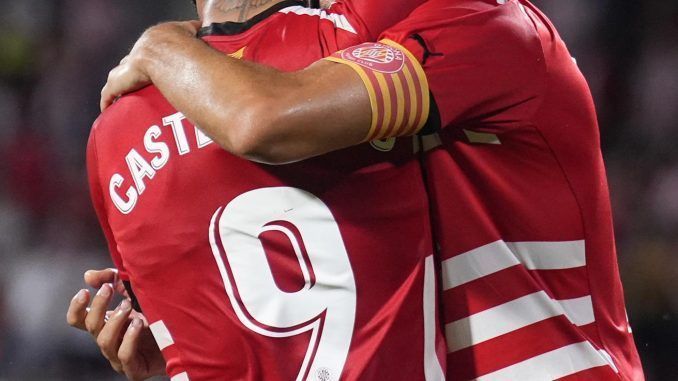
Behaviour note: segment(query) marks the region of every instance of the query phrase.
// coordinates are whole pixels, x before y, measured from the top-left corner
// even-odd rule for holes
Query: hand
[[[115,292],[124,297],[129,298],[127,291],[122,281],[118,276],[118,270],[114,268],[110,268],[102,270],[89,270],[84,273],[84,280],[87,285],[92,288],[99,289],[105,284],[108,283],[111,285]]]
[[[164,59],[169,59],[161,48],[169,41],[174,41],[178,38],[195,38],[201,25],[199,21],[187,21],[185,22],[170,22],[159,24],[146,30],[135,44],[130,53],[120,61],[119,65],[109,72],[107,82],[101,91],[100,108],[102,112],[107,108],[121,95],[138,90],[151,84],[153,79],[149,72],[148,63],[153,61],[160,62]]]
[[[146,320],[141,313],[133,311],[129,299],[124,299],[114,311],[105,311],[114,294],[114,285],[123,283],[117,280],[117,273],[111,269],[97,271],[89,271],[85,273],[85,280],[88,285],[96,287],[101,284],[99,291],[93,299],[90,308],[86,308],[90,299],[90,294],[88,290],[80,290],[72,300],[67,313],[67,321],[72,326],[89,332],[95,339],[104,357],[108,359],[113,369],[126,376],[131,380],[143,380],[156,375],[163,375],[165,371],[165,362],[160,351],[151,334]],[[125,289],[116,287],[118,293]]]
[[[151,78],[144,72],[143,67],[136,58],[132,56],[134,49],[131,53],[120,61],[119,65],[110,71],[106,83],[101,92],[100,104],[100,108],[102,112],[116,101],[121,95],[138,90],[151,84]]]

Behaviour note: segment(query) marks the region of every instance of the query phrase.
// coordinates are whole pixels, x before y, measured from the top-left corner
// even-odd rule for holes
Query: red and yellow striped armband
[[[429,115],[430,99],[428,83],[423,68],[416,58],[404,47],[390,40],[383,40],[378,43],[365,43],[340,51],[324,59],[335,62],[345,64],[355,70],[365,84],[370,99],[372,112],[372,120],[370,129],[364,141],[370,141],[395,137],[412,135],[416,133],[425,125]]]

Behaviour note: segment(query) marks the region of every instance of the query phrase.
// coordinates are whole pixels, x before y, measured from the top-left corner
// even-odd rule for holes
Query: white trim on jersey
[[[425,381],[444,381],[445,377],[436,352],[436,315],[438,310],[436,300],[436,287],[434,259],[432,254],[425,259],[425,266],[423,296],[424,336],[424,351]]]
[[[458,320],[445,325],[445,331],[449,352],[457,351],[492,339],[553,317],[564,315],[574,324],[578,326],[583,326],[594,322],[593,308],[590,296],[573,299],[556,301],[552,299],[543,291],[539,291]]]
[[[169,331],[163,321],[159,320],[149,325],[151,332],[154,337],[157,344],[160,350],[163,350],[168,347],[174,344],[173,339]]]
[[[458,320],[444,325],[449,352],[457,351],[495,338],[547,319],[565,314],[564,310],[559,303],[555,302],[544,291],[539,291]]]
[[[552,270],[569,269],[578,267],[582,267],[586,265],[585,249],[585,243],[583,239],[578,241],[548,242],[508,242],[506,243],[511,250],[529,270]]]
[[[564,316],[573,324],[580,327],[595,323],[595,315],[591,296],[587,295],[573,299],[557,300],[551,297],[544,291],[538,291],[473,314],[445,325],[445,334],[448,344],[448,352],[452,353],[522,329],[539,322],[558,316]],[[499,240],[446,260],[442,262],[443,289],[449,290],[464,286],[469,283],[515,266],[520,266],[529,270],[562,270],[586,267],[585,241],[545,242],[506,242]],[[476,380],[552,380],[595,367],[609,365],[616,371],[616,366],[606,351],[597,351],[589,341],[562,347],[553,351],[539,355],[481,377]]]
[[[584,241],[544,242],[506,242],[499,240],[446,260],[442,262],[443,289],[447,290],[520,264],[531,270],[551,270],[581,267],[586,265]]]
[[[589,342],[582,342],[566,346],[534,357],[475,379],[478,381],[495,381],[510,380],[533,381],[548,381],[565,377],[586,370],[602,366],[610,365],[603,357]]]
[[[589,295],[579,298],[558,301],[565,312],[565,314],[572,323],[578,326],[584,326],[595,322],[595,316],[591,296]]]
[[[331,13],[326,12],[325,10],[308,8],[301,6],[292,6],[282,9],[278,12],[285,14],[292,13],[299,15],[304,15],[315,16],[331,21],[334,25],[336,27],[354,34],[358,34],[355,29],[344,15]]]
[[[442,271],[443,289],[448,290],[497,272],[520,264],[519,260],[512,253],[504,241],[497,241],[443,261],[442,264]]]
[[[170,378],[170,381],[190,381],[190,380],[187,373],[186,372],[182,372]]]
[[[603,356],[612,368],[613,369],[615,373],[619,373],[619,371],[617,367],[608,352],[602,349],[601,348],[598,352]]]

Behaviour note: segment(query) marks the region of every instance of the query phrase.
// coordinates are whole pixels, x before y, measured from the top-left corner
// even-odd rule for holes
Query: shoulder
[[[294,71],[302,69],[316,61],[337,51],[353,45],[359,44],[367,39],[366,34],[360,23],[340,11],[315,9],[294,5],[279,10],[267,23],[265,32],[261,30],[247,49],[243,58],[249,60],[276,68],[283,71]]]
[[[426,4],[419,7],[407,18],[384,33],[381,38],[389,39],[400,43],[422,61],[427,72],[441,70],[446,72],[458,70],[460,65],[472,65],[475,73],[480,74],[489,71],[504,72],[512,77],[518,74],[528,80],[537,80],[544,71],[543,52],[539,34],[534,24],[518,0],[509,0],[500,4],[496,1],[476,0],[429,0]]]
[[[123,96],[102,113],[98,117],[93,124],[92,129],[92,134],[96,134],[101,140],[118,136],[133,131],[137,125],[142,125],[148,121],[157,119],[157,115],[161,114],[164,109],[171,109],[171,106],[153,85],[137,91]]]
[[[334,28],[353,34],[359,34],[358,26],[356,22],[352,20],[353,18],[350,12],[339,4],[327,10],[321,9],[310,8],[298,5],[287,7],[277,11],[299,21],[304,21],[316,23],[332,24]]]
[[[436,37],[441,41],[447,40],[454,45],[467,41],[482,40],[487,44],[499,44],[507,38],[513,38],[513,44],[521,40],[527,43],[537,36],[534,26],[518,1],[514,0],[499,1],[495,0],[429,0],[415,10],[404,20],[387,30],[381,38],[397,39],[403,39],[415,34],[420,34]]]

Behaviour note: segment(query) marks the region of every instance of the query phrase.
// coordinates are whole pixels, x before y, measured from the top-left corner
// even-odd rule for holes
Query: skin
[[[201,24],[197,22],[171,22],[152,27],[143,34],[126,58],[110,72],[107,83],[101,92],[101,109],[105,110],[122,94],[139,89],[153,83],[165,96],[171,104],[227,151],[250,160],[271,164],[282,164],[301,160],[358,144],[365,140],[371,123],[371,108],[368,93],[358,75],[348,66],[320,60],[304,70],[288,73],[229,57],[214,50],[195,36]],[[204,17],[202,25],[225,21],[215,19],[215,1],[209,1],[200,16]],[[263,9],[249,7],[248,17]],[[237,9],[229,9],[229,14],[237,18],[234,13]]]
[[[106,109],[122,94],[154,84],[164,93],[169,101],[225,149],[239,156],[266,163],[279,164],[300,160],[363,142],[371,124],[371,110],[368,94],[358,75],[347,66],[321,61],[299,72],[284,73],[256,64],[234,59],[217,52],[195,37],[200,26],[252,17],[279,1],[273,0],[197,0],[198,12],[203,22],[171,22],[158,25],[147,30],[120,64],[110,72],[107,84],[102,90],[101,109]],[[132,380],[143,380],[153,376],[165,374],[165,362],[142,314],[132,310],[129,299],[114,269],[88,270],[84,276],[86,285],[100,290],[92,297],[87,289],[80,290],[71,300],[66,318],[69,325],[88,332],[94,339],[113,369]],[[116,292],[125,298],[115,310],[106,311]],[[228,128],[224,128],[223,120],[229,120]],[[174,57],[170,61],[162,57]]]
[[[116,269],[105,269],[103,270],[89,270],[84,275],[84,280],[87,285],[94,288],[99,288],[97,294],[92,297],[87,289],[80,290],[71,301],[67,312],[66,321],[73,327],[89,332],[96,342],[105,358],[109,361],[114,370],[126,376],[131,380],[144,380],[153,376],[165,374],[165,362],[159,349],[148,328],[148,323],[143,315],[133,310],[130,301],[122,283],[117,277]],[[111,311],[107,310],[115,293],[121,294],[124,298],[117,308]]]

